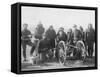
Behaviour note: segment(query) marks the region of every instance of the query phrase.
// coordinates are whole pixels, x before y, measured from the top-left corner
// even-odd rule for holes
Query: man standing
[[[29,24],[24,23],[26,24],[23,24],[23,28],[24,28],[22,32],[22,37],[21,35],[22,43],[23,53],[24,61],[28,61],[26,59],[26,47],[27,45],[32,46],[33,46],[33,43],[31,41],[32,36],[31,32],[27,29],[28,25]]]
[[[85,37],[85,33],[82,26],[80,26],[80,30],[82,38],[81,36],[81,39],[84,43]]]
[[[93,47],[95,40],[95,31],[92,26],[92,24],[90,24],[89,23],[88,28],[86,32],[86,41],[88,48],[88,54],[91,58],[93,55]]]
[[[53,30],[53,26],[50,26],[48,30],[47,30],[45,34],[47,38],[48,39],[49,39],[51,49],[52,48],[56,47],[55,46],[55,43],[56,33],[54,29]]]

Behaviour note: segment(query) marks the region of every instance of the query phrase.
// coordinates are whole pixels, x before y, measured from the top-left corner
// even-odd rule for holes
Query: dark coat
[[[42,24],[39,24],[37,28],[36,26],[35,33],[35,38],[38,39],[42,39],[42,36],[45,30]]]
[[[55,46],[55,43],[56,33],[54,29],[50,30],[51,29],[48,29],[45,34],[47,39],[49,39],[51,49],[52,48],[56,47]]]
[[[95,30],[93,29],[89,29],[91,30],[87,30],[86,33],[86,40],[87,44],[91,44],[95,42]]]
[[[48,39],[55,39],[56,37],[56,33],[54,29],[52,30],[48,29],[46,32],[46,34],[45,34]]]
[[[82,36],[81,31],[77,29],[73,32],[73,39],[76,41],[81,40]]]
[[[57,39],[58,43],[60,41],[65,41],[66,43],[67,39],[67,36],[65,32],[63,31],[61,32],[63,32],[61,36],[59,33],[61,31],[58,31],[57,35]]]
[[[26,29],[21,32],[22,40],[30,40],[30,37],[27,35],[31,35],[31,32],[27,29]]]
[[[39,53],[46,52],[50,47],[50,43],[49,43],[47,38],[40,40],[39,46],[38,51],[39,49]]]

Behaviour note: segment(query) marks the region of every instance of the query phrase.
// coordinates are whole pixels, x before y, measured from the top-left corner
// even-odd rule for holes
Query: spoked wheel
[[[87,55],[84,43],[82,42],[84,41],[78,41],[76,44],[77,50],[79,54],[78,56],[82,58],[84,60],[85,59]]]
[[[59,63],[64,65],[66,60],[66,56],[65,47],[65,42],[64,41],[60,41],[58,45],[59,49]]]

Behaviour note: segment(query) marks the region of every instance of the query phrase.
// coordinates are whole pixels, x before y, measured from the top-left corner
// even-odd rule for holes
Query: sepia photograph
[[[36,7],[22,6],[21,9],[21,71],[38,70],[57,69],[66,68],[70,68],[89,67],[95,67],[95,56],[96,58],[95,51],[96,53],[95,46],[96,42],[95,35],[95,12],[94,10],[76,9],[53,8],[47,7]]]

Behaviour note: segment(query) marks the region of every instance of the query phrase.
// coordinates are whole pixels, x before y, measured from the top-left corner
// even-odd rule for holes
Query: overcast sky
[[[79,26],[83,26],[84,29],[86,29],[89,23],[92,23],[94,28],[95,26],[95,11],[89,10],[83,10],[67,9],[51,8],[35,7],[30,7],[22,6],[22,13],[21,11],[22,15],[21,13],[22,17],[22,23],[20,24],[27,23],[29,25],[29,29],[32,31],[34,31],[34,29],[39,22],[40,20],[45,28],[46,29],[51,25],[53,25],[54,29],[57,30],[60,28],[58,27],[64,27],[66,31],[70,28],[72,28],[74,24],[78,25]]]

